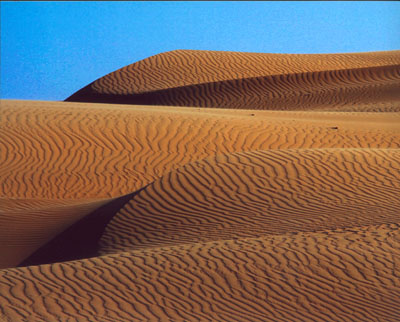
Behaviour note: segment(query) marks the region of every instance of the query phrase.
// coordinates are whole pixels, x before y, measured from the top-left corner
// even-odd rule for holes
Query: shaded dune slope
[[[117,198],[109,199],[81,218],[72,218],[76,219],[60,233],[40,247],[36,247],[34,251],[25,256],[23,261],[18,263],[18,266],[25,266],[45,264],[93,257],[98,255],[98,243],[103,234],[104,230],[108,223],[122,207],[138,193],[142,190]]]
[[[95,102],[129,104],[164,105],[279,110],[335,109],[345,111],[400,111],[400,95],[398,91],[400,84],[400,56],[398,51],[354,54],[265,54],[178,50],[157,55],[122,68],[99,79],[69,97],[67,101]]]
[[[400,303],[400,280],[397,268],[400,263],[400,230],[398,225],[371,226],[356,230],[290,234],[266,237],[201,243],[127,252],[71,262],[11,269],[0,271],[0,296],[3,304],[0,308],[0,312],[14,321],[28,318],[35,321],[54,320],[138,321],[341,321],[398,321],[400,317],[398,310]],[[3,295],[14,294],[11,298]]]
[[[0,269],[3,268],[16,266],[40,247],[44,245],[77,221],[83,218],[110,200],[71,200],[67,201],[59,200],[54,200],[0,199]]]
[[[116,214],[106,228],[100,243],[100,253],[103,254],[132,249],[158,247],[169,245],[227,239],[263,236],[267,234],[282,234],[301,231],[310,231],[395,223],[399,221],[400,207],[400,149],[303,149],[301,150],[283,150],[255,151],[222,155],[187,165],[169,173],[140,192]]]

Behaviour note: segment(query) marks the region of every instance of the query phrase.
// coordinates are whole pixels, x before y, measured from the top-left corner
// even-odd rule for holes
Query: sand
[[[178,50],[160,54],[130,65],[109,74],[95,81],[71,96],[66,101],[187,106],[268,110],[329,110],[352,111],[400,111],[400,95],[399,90],[400,64],[399,51],[330,55],[332,54],[268,54]]]
[[[133,64],[100,78],[62,102],[1,100],[0,141],[0,321],[390,321],[400,321],[400,197],[400,51],[350,54],[298,55],[195,51],[184,50],[164,53]]]

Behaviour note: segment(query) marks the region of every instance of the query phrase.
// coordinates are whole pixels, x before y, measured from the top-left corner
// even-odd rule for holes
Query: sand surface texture
[[[400,321],[400,118],[400,51],[350,54],[303,55],[263,54],[178,50],[157,55],[125,67],[100,78],[62,102],[0,100],[0,321],[283,321]]]
[[[400,64],[399,51],[334,55],[326,54],[269,54],[199,51],[178,50],[160,54],[122,68],[101,78],[69,97],[68,101],[166,105],[271,110],[329,110],[352,111],[400,111],[400,95],[399,90]]]

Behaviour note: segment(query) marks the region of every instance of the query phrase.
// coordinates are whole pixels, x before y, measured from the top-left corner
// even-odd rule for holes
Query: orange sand
[[[400,129],[400,51],[350,54],[309,55],[258,54],[185,50],[160,54],[128,66],[99,79],[62,102],[0,100],[0,321],[372,321],[400,321]]]
[[[179,50],[160,54],[127,66],[101,78],[69,97],[67,101],[187,106],[268,110],[329,110],[352,111],[400,111],[400,51],[346,54],[269,54]]]

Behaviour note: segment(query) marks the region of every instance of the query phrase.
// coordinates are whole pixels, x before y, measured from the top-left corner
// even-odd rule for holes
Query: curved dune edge
[[[372,111],[390,112],[400,111],[400,95],[398,91],[400,84],[400,51],[351,54],[298,55],[284,54],[257,54],[245,53],[178,50],[157,55],[122,68],[95,81],[69,97],[65,101],[153,105],[165,105],[268,110],[311,110]],[[378,106],[378,102],[387,104]]]
[[[0,313],[6,319],[14,321],[28,318],[36,321],[77,319],[95,321],[161,320],[166,321],[210,321],[305,321],[397,321],[400,317],[398,307],[400,303],[400,280],[396,270],[400,256],[400,230],[398,225],[393,224],[338,231],[311,232],[193,244],[134,251],[70,262],[10,269],[0,271],[0,278],[4,281],[0,285]]]
[[[290,150],[251,151],[221,155],[186,165],[165,175],[145,188],[116,213],[107,226],[99,242],[101,255],[142,248],[149,248],[226,239],[259,237],[269,234],[280,234],[395,223],[400,222],[400,149],[302,149]]]
[[[169,172],[186,164],[215,155],[252,150],[311,148],[400,148],[400,113],[287,112],[283,111],[256,111],[207,109],[195,110],[176,107],[153,107],[94,104],[1,100],[2,117],[0,131],[0,149],[6,153],[0,153],[0,182],[3,197],[26,199],[96,199],[118,197],[138,190]]]
[[[74,200],[70,201],[56,200],[24,200],[18,199],[14,200],[0,198],[0,269],[10,267],[14,267],[19,264],[26,258],[77,221],[83,218],[104,204],[108,203],[109,199],[103,200]]]
[[[109,222],[122,207],[137,194],[142,190],[137,191],[117,198],[110,199],[95,208],[88,214],[76,220],[53,238],[32,253],[19,263],[19,267],[69,261],[79,259],[95,257],[99,255],[99,242],[104,232],[105,228]],[[61,212],[59,215],[64,216]]]
[[[69,233],[43,247],[22,265],[49,263],[143,248],[150,248],[218,240],[257,237],[266,235],[356,227],[372,224],[398,223],[400,204],[397,193],[400,189],[400,149],[301,149],[295,150],[252,151],[218,156],[189,164],[169,173],[140,191],[117,199],[91,214],[89,221],[76,223]],[[74,241],[79,230],[86,239]],[[91,252],[78,252],[89,243]],[[86,231],[90,231],[92,236],[87,235]],[[94,233],[96,225],[99,232]]]
[[[90,87],[86,90],[74,95],[65,101],[128,104],[149,105],[184,106],[234,109],[276,110],[313,110],[371,112],[400,112],[400,95],[398,91],[400,84],[400,65],[360,69],[352,69],[296,74],[267,76],[198,84],[136,94],[106,94],[98,93]]]
[[[186,86],[249,78],[316,72],[400,65],[400,51],[390,51],[341,54],[278,54],[256,53],[227,52],[192,50],[176,50],[159,54],[129,65],[103,76],[86,87],[100,94],[117,94],[121,95],[132,94],[140,94]]]

